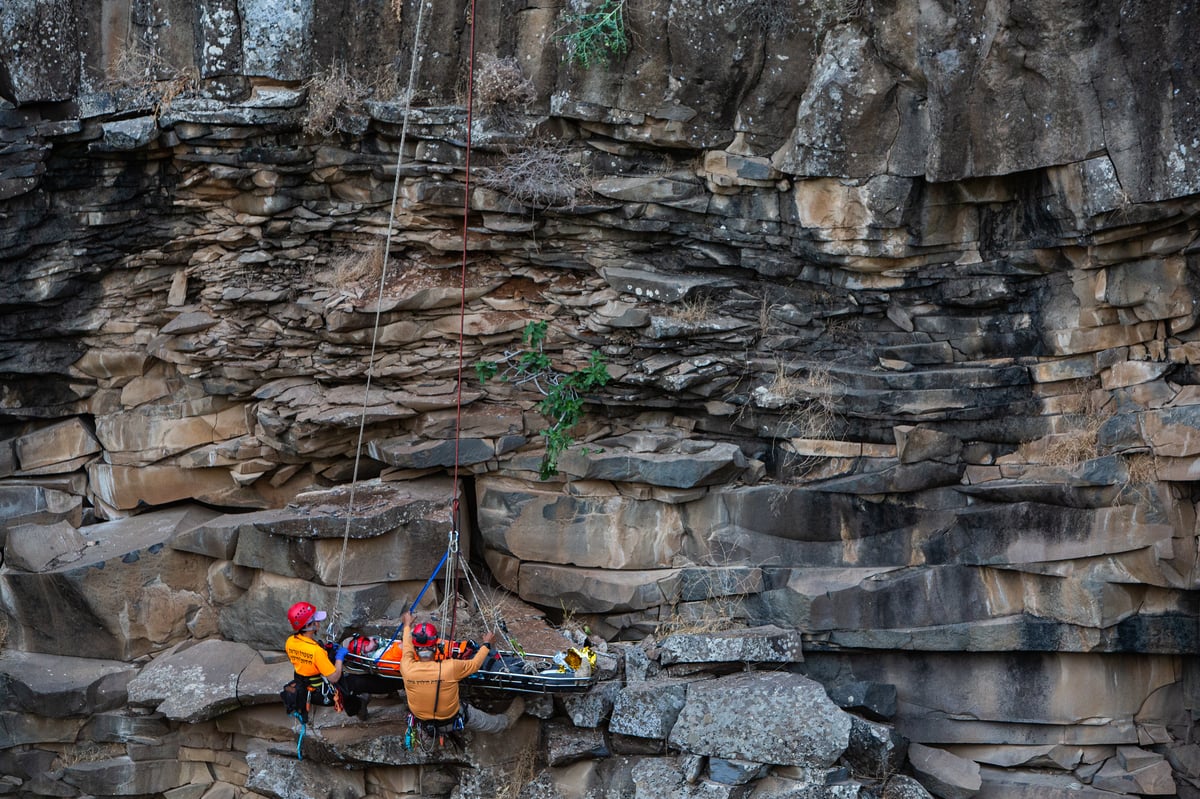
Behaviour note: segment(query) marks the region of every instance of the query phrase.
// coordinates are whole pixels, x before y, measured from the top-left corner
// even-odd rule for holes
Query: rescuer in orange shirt
[[[305,707],[314,704],[337,706],[351,716],[366,719],[369,693],[357,693],[352,674],[343,677],[343,661],[347,653],[346,647],[338,647],[332,660],[325,648],[314,639],[320,622],[326,618],[326,613],[307,602],[299,602],[292,605],[287,615],[294,632],[286,641],[285,652],[293,666],[296,682],[307,689],[308,695],[304,703]]]
[[[480,648],[470,660],[435,659],[438,642],[438,631],[432,623],[424,622],[414,625],[412,613],[406,611],[402,617],[404,628],[401,648],[400,671],[404,684],[410,713],[420,721],[434,723],[440,726],[454,726],[457,719],[461,718],[463,728],[485,733],[499,733],[509,728],[524,711],[524,698],[518,697],[504,714],[488,714],[460,700],[459,682],[479,670],[490,652],[496,634],[488,632],[483,636]]]

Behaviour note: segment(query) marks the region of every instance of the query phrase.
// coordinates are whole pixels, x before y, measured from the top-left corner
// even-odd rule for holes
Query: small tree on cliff
[[[580,9],[565,13],[564,32],[559,37],[565,47],[567,59],[573,61],[582,67],[587,68],[598,62],[604,62],[628,52],[630,42],[625,22],[626,0],[601,0],[595,3],[588,0],[577,0],[570,5]]]
[[[546,449],[540,467],[540,477],[545,481],[557,473],[558,456],[574,442],[572,431],[582,418],[584,402],[583,393],[605,386],[611,378],[603,354],[596,350],[591,351],[586,366],[573,372],[561,372],[554,367],[543,346],[548,327],[547,321],[529,321],[523,329],[522,342],[526,349],[508,352],[498,361],[480,361],[475,364],[476,374],[483,383],[494,377],[518,385],[532,385],[544,398],[536,407],[551,423],[540,435],[545,439]]]

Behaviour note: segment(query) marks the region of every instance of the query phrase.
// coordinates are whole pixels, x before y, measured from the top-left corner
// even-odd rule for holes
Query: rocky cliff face
[[[429,8],[410,2],[18,0],[0,10],[0,508],[5,519],[0,602],[11,652],[133,663],[189,640],[219,638],[265,651],[280,647],[282,610],[301,597],[333,607],[348,628],[395,616],[439,562],[457,502],[463,543],[497,583],[531,604],[583,620],[598,639],[633,640],[694,624],[771,624],[803,632],[805,657],[792,668],[825,684],[894,685],[898,733],[984,767],[984,785],[1005,796],[996,768],[1051,769],[1047,792],[1076,781],[1111,791],[1159,793],[1168,752],[1184,796],[1196,686],[1197,596],[1195,477],[1200,467],[1197,319],[1200,97],[1195,4],[781,0],[626,0],[629,50],[584,68],[564,50],[591,4],[511,2]],[[530,347],[522,332],[545,320],[549,376],[583,370],[596,353],[613,379],[584,393],[585,413],[550,479],[540,479],[549,420],[535,384],[475,379],[476,362],[510,363]],[[79,730],[9,735],[6,750],[62,750]],[[36,729],[38,709],[10,702],[3,710]]]

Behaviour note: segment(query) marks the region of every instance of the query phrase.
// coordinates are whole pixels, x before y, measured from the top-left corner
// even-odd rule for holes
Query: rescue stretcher
[[[528,694],[550,694],[586,692],[595,682],[595,654],[586,648],[574,648],[552,655],[501,651],[491,652],[479,670],[461,682],[464,685],[485,689]],[[358,654],[348,653],[342,663],[348,673],[369,674],[401,680],[399,661]],[[457,653],[458,658],[471,657],[465,653]],[[385,648],[378,645],[375,651],[381,651]]]

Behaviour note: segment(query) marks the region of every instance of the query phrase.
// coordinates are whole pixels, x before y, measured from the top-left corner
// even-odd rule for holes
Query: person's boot
[[[368,712],[368,707],[370,699],[370,694],[363,694],[360,699],[360,706],[356,717],[361,720],[367,720],[369,711]]]
[[[506,718],[508,722],[507,727],[511,728],[520,716],[524,713],[525,705],[525,698],[519,695],[510,705],[503,714]]]

